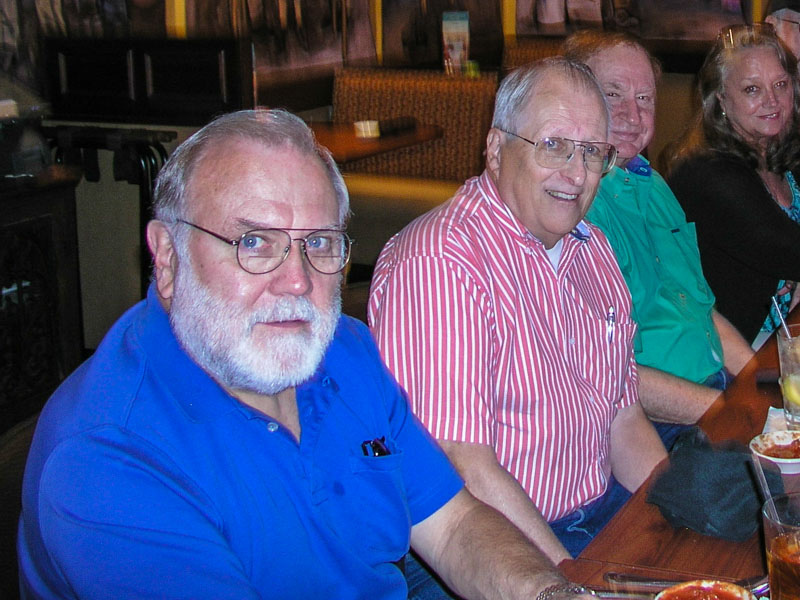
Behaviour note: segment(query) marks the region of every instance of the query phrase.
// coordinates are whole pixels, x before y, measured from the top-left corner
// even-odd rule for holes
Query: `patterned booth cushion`
[[[483,170],[485,139],[491,124],[497,81],[497,73],[484,73],[476,78],[453,77],[434,71],[347,68],[337,71],[334,79],[333,122],[346,123],[362,120],[378,120],[409,116],[421,123],[438,125],[443,128],[443,138],[349,163],[344,167],[347,171],[373,174],[448,180],[461,182]]]
[[[546,36],[538,36],[534,37],[523,37],[517,38],[516,42],[509,43],[503,48],[502,71],[504,76],[514,69],[543,58],[562,54],[563,50],[564,37]]]

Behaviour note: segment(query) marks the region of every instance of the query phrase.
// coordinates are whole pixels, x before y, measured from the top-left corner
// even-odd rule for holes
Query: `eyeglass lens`
[[[577,142],[566,138],[553,137],[540,140],[535,144],[534,157],[540,165],[546,168],[558,168],[571,160],[578,146],[583,150],[583,159],[587,169],[597,173],[606,173],[613,165],[612,161],[615,156],[615,150],[612,145],[598,142]]]
[[[243,269],[254,274],[262,274],[274,270],[283,262],[290,252],[293,239],[288,232],[277,229],[250,231],[241,238],[237,248],[237,257]],[[342,232],[331,230],[318,230],[303,238],[297,238],[303,251],[312,267],[321,273],[334,274],[342,270],[349,259],[350,241],[347,235]]]

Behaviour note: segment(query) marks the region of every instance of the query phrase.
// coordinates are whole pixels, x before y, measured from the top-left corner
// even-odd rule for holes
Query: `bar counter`
[[[664,519],[656,506],[646,502],[647,491],[655,476],[651,476],[576,560],[564,561],[559,565],[564,574],[572,580],[600,589],[611,589],[602,576],[607,572],[617,571],[677,579],[715,579],[732,580],[767,573],[760,530],[745,542],[737,543],[703,535],[685,528],[675,529]],[[782,401],[777,381],[778,368],[777,344],[774,333],[736,377],[729,388],[719,396],[698,423],[712,441],[737,440],[746,444],[763,429],[770,406],[781,407]],[[793,311],[789,322],[800,322],[800,311]]]

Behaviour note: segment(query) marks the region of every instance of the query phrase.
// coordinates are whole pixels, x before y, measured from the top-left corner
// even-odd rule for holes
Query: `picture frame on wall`
[[[249,35],[252,40],[256,104],[285,107],[295,111],[311,109],[330,101],[334,71],[343,66],[373,66],[378,64],[370,14],[370,3],[375,0],[237,0],[245,2]]]
[[[152,45],[180,40],[189,42],[207,40],[218,42],[227,40],[244,41],[249,47],[246,58],[253,68],[246,81],[256,92],[249,100],[250,104],[284,107],[298,112],[331,103],[333,72],[343,65],[369,66],[378,64],[371,15],[376,0],[111,0],[101,3],[77,3],[58,0],[54,2],[11,2],[19,11],[14,13],[15,20],[4,29],[0,68],[8,76],[43,94],[54,74],[46,72],[46,62],[42,54],[45,39],[65,40],[88,44],[94,41],[146,41]]]
[[[443,12],[468,12],[469,40],[469,55],[463,59],[476,61],[482,70],[497,68],[502,53],[503,41],[501,6],[506,0],[380,0],[382,5],[383,65],[391,67],[409,67],[442,69],[444,52],[442,41]]]
[[[709,41],[723,26],[750,21],[751,0],[516,0],[515,10],[517,35],[566,35],[574,30],[589,27],[628,31],[646,40],[672,40]]]

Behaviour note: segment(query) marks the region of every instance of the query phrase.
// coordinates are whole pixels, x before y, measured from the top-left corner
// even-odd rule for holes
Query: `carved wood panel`
[[[43,187],[0,188],[0,433],[41,408],[47,398],[57,386],[82,360],[83,349],[75,224],[74,182],[59,181]]]

